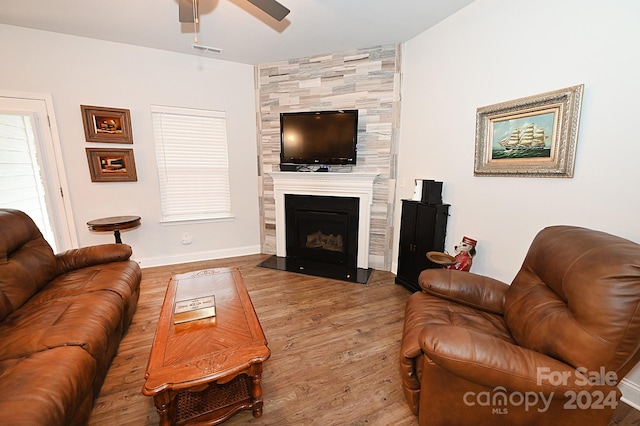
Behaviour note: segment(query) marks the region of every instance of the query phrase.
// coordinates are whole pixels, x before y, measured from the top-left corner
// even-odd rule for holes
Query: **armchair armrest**
[[[464,304],[472,307],[501,315],[504,311],[504,297],[509,285],[501,281],[484,276],[464,271],[443,269],[428,269],[421,272],[418,282],[424,292],[449,300]]]
[[[59,274],[82,268],[111,262],[124,261],[129,259],[132,254],[132,249],[129,245],[123,244],[117,244],[106,244],[83,247],[76,249],[72,249],[56,254],[56,261],[58,273]]]
[[[567,391],[575,392],[600,390],[605,394],[612,392],[619,393],[615,384],[606,382],[602,383],[590,382],[584,372],[542,353],[530,350],[494,336],[461,327],[449,325],[431,325],[420,333],[420,346],[425,355],[439,366],[457,376],[492,389],[501,386],[511,392],[519,392],[523,393],[532,391],[562,399]]]

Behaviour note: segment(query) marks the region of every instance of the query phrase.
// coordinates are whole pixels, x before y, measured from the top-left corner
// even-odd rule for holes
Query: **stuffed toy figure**
[[[454,246],[455,254],[455,263],[444,266],[447,269],[452,269],[464,271],[469,271],[472,264],[472,260],[476,253],[476,249],[477,241],[465,236],[459,245]]]

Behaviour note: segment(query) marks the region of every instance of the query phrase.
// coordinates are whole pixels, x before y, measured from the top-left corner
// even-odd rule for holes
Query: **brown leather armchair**
[[[554,226],[542,230],[534,239],[519,271],[511,285],[472,273],[453,270],[432,269],[421,272],[419,281],[422,291],[411,295],[407,302],[400,358],[404,394],[420,425],[541,425],[607,425],[621,395],[616,385],[634,366],[640,357],[640,245],[606,233],[571,226]]]

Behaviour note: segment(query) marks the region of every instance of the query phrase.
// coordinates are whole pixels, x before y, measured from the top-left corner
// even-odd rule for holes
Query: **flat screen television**
[[[332,111],[290,112],[280,114],[281,148],[280,160],[281,164],[306,165],[355,165],[358,124],[358,110],[340,110]]]

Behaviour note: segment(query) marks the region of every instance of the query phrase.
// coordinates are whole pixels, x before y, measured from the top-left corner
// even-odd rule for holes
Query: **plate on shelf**
[[[435,263],[445,266],[452,265],[456,263],[456,258],[446,253],[434,251],[429,251],[426,255],[429,260]]]

